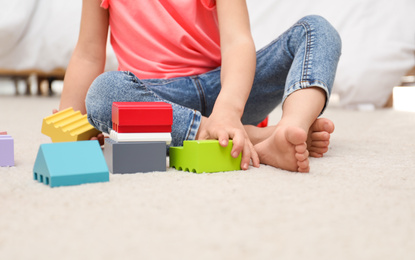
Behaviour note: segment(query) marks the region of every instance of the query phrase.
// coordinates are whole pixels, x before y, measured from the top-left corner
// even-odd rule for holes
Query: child
[[[60,110],[70,106],[87,114],[90,123],[100,130],[107,133],[111,130],[111,102],[123,102],[164,101],[173,105],[172,146],[180,146],[184,140],[201,139],[217,139],[222,146],[227,146],[229,139],[233,139],[232,156],[236,157],[242,152],[241,168],[247,170],[251,161],[255,168],[261,163],[290,171],[309,172],[309,156],[321,157],[328,149],[330,135],[334,130],[334,125],[329,119],[317,119],[324,109],[330,96],[341,48],[340,36],[327,21],[317,16],[307,16],[299,21],[277,39],[256,53],[251,33],[247,8],[245,0],[160,0],[156,1],[122,0],[84,0],[79,39],[67,69],[60,106]],[[108,27],[111,32],[111,43],[119,63],[119,71],[103,73],[104,69]],[[264,128],[255,127],[282,101],[283,115],[278,125]]]

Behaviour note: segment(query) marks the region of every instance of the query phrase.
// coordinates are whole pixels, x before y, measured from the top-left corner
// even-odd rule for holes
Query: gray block
[[[131,173],[159,171],[166,171],[166,142],[116,142],[109,138],[105,138],[104,155],[110,172],[115,173]]]

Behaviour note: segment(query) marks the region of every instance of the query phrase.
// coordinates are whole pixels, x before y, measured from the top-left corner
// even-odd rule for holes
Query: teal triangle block
[[[42,144],[39,149],[35,162],[33,170],[33,175],[34,179],[52,187],[62,186],[77,185],[86,183],[105,182],[109,181],[109,171],[101,148],[98,141],[87,141],[67,142]]]

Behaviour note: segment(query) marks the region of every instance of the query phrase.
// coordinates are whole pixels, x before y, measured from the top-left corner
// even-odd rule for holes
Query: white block
[[[415,86],[397,86],[393,88],[393,108],[398,111],[400,111],[415,112]]]
[[[115,141],[118,142],[137,142],[156,141],[160,141],[164,142],[168,145],[170,144],[172,139],[171,137],[171,133],[119,133],[113,130],[111,130],[110,134],[110,138]]]

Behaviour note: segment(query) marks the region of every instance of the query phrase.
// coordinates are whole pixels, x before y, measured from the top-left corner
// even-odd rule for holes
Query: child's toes
[[[295,156],[297,160],[297,161],[301,161],[301,162],[306,160],[309,156],[309,153],[306,149],[304,153],[296,153]]]

